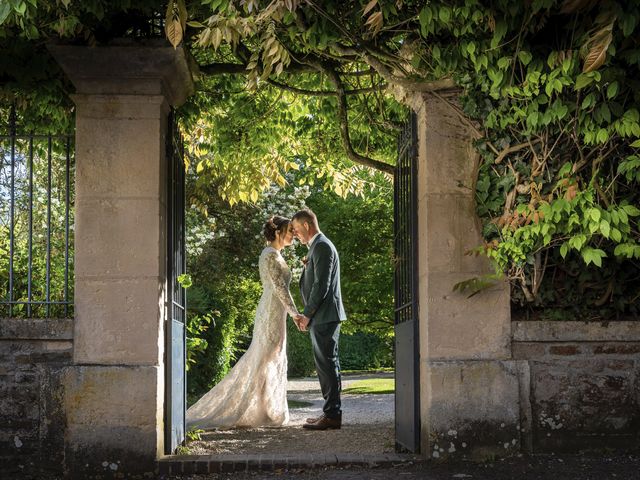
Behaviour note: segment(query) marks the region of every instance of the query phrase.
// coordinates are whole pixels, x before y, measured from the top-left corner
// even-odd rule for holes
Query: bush
[[[368,370],[386,367],[393,367],[394,362],[392,346],[393,338],[382,338],[370,333],[357,332],[351,335],[341,335],[340,340],[340,361],[342,370]]]
[[[288,374],[289,377],[302,377],[312,375],[315,371],[315,364],[313,358],[312,348],[309,333],[305,333],[298,331],[292,321],[288,318],[287,323],[287,342]]]
[[[342,370],[369,370],[387,367],[393,367],[394,363],[392,344],[393,338],[381,338],[373,334],[360,332],[353,334],[340,334],[340,350],[339,357]],[[287,328],[288,338],[287,342],[288,370],[289,377],[300,377],[315,374],[315,366],[309,334],[299,332],[290,321]]]

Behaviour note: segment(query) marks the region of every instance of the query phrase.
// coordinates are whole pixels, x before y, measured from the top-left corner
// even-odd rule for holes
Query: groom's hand
[[[308,329],[308,324],[310,323],[310,319],[301,313],[298,318],[298,321],[300,328],[301,331],[307,331]]]

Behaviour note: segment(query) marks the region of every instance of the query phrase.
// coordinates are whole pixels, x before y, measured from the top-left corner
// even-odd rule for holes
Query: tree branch
[[[272,85],[283,90],[284,90],[299,94],[313,96],[334,96],[338,95],[338,92],[331,90],[313,90],[303,89],[278,82],[269,78],[267,82]],[[354,95],[376,91],[386,88],[386,85],[380,85],[376,86],[343,91],[345,95]]]
[[[353,147],[351,142],[349,130],[346,95],[342,81],[337,73],[333,69],[326,65],[320,63],[316,66],[326,73],[329,79],[336,89],[338,104],[338,116],[340,124],[340,130],[343,146],[349,159],[356,163],[364,165],[392,175],[394,174],[394,166],[362,155],[356,152]]]
[[[365,61],[367,63],[373,67],[387,83],[398,85],[408,90],[419,92],[430,92],[455,88],[456,86],[452,78],[446,78],[429,82],[421,82],[395,76],[391,72],[383,63],[370,53],[365,53],[361,56]]]
[[[248,70],[246,68],[246,64],[242,63],[223,63],[215,62],[210,64],[204,65],[198,67],[202,74],[211,75],[236,74],[244,75],[248,74]],[[289,73],[302,73],[315,72],[316,70],[308,65],[297,63],[291,63],[284,72]]]

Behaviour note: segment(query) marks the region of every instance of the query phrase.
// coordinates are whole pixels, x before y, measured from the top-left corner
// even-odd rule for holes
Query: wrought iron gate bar
[[[52,139],[48,137],[47,152],[47,228],[46,259],[46,316],[50,317],[50,306],[48,303],[50,300],[51,252],[51,201],[52,169]]]
[[[32,252],[33,220],[33,138],[29,138],[29,143],[29,204],[28,223],[29,224],[28,231],[28,294],[27,317],[31,317],[32,287]]]

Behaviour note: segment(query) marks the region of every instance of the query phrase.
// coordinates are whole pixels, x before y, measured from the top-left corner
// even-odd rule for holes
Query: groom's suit
[[[341,386],[340,369],[338,355],[338,344],[341,322],[345,320],[346,316],[342,302],[340,283],[340,265],[338,253],[335,247],[329,239],[320,233],[313,241],[309,248],[306,264],[300,279],[300,290],[304,305],[304,315],[310,319],[309,328],[316,367],[324,400],[323,413],[330,418],[335,418],[341,415],[341,402],[340,398]]]

